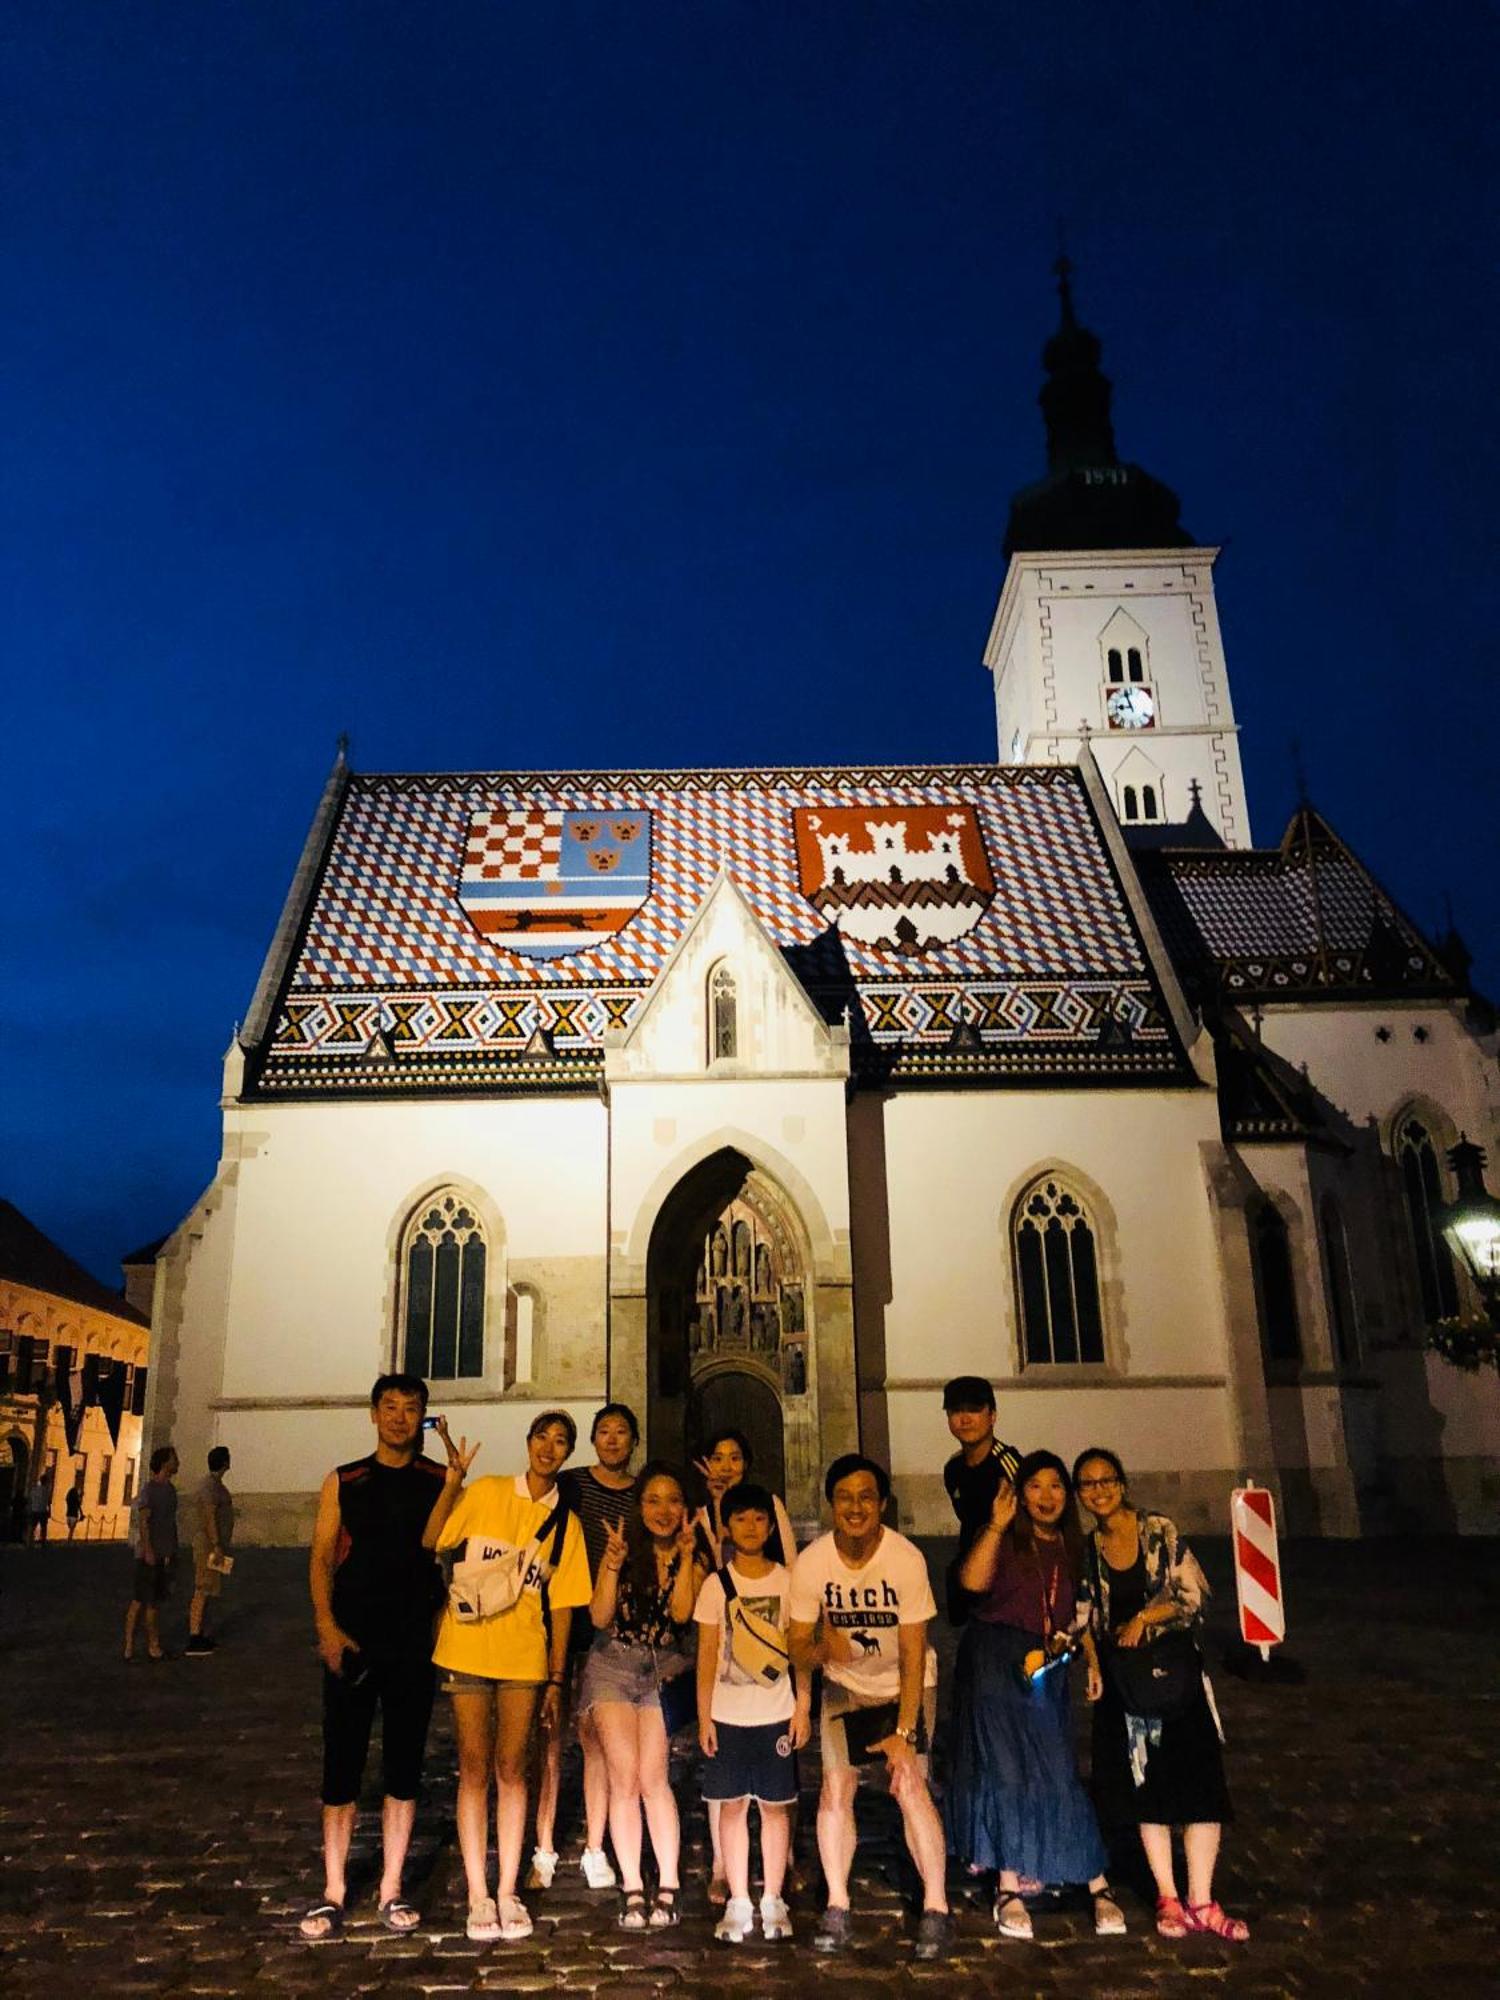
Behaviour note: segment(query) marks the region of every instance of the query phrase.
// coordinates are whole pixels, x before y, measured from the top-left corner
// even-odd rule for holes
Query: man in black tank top
[[[428,1387],[414,1375],[384,1375],[372,1387],[370,1412],[378,1443],[371,1455],[336,1468],[323,1482],[311,1551],[310,1586],[323,1673],[323,1898],[308,1909],[299,1929],[310,1942],[335,1936],[342,1927],[348,1856],[375,1709],[381,1709],[384,1810],[380,1908],[387,1929],[400,1933],[416,1928],[420,1914],[402,1896],[402,1873],[412,1830],[436,1680],[431,1661],[433,1619],[441,1601],[439,1571],[421,1541],[431,1510],[444,1489],[444,1468],[420,1452]]]

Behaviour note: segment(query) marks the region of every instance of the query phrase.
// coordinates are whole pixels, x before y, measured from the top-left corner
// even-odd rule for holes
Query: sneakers
[[[536,1847],[533,1851],[526,1886],[529,1890],[546,1890],[551,1889],[559,1857],[557,1853]]]
[[[753,1933],[753,1909],[749,1898],[730,1897],[726,1903],[723,1915],[715,1926],[714,1935],[716,1940],[737,1945],[743,1943]]]
[[[763,1937],[768,1942],[790,1939],[794,1934],[786,1902],[782,1897],[765,1894],[760,1901],[760,1914]]]
[[[953,1945],[953,1919],[947,1911],[924,1910],[920,1919],[913,1957],[919,1961],[931,1961],[950,1956]]]
[[[588,1887],[592,1890],[602,1890],[612,1888],[616,1885],[617,1878],[612,1865],[602,1849],[585,1847],[581,1855],[579,1865]]]
[[[207,1634],[189,1635],[184,1650],[186,1656],[204,1656],[215,1650],[216,1641]]]
[[[844,1951],[851,1943],[852,1921],[849,1909],[829,1906],[824,1912],[812,1941],[812,1950],[824,1956]]]

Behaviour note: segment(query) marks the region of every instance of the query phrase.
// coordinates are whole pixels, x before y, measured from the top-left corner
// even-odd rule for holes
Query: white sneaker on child
[[[743,1943],[753,1932],[753,1908],[748,1898],[731,1897],[725,1905],[724,1913],[715,1928],[714,1935],[716,1940],[733,1944]]]
[[[529,1889],[549,1890],[552,1885],[559,1857],[557,1853],[536,1847],[533,1851],[526,1885]]]
[[[783,1898],[766,1894],[760,1899],[760,1911],[762,1932],[766,1941],[789,1940],[793,1935],[793,1929],[790,1919],[787,1905]]]
[[[602,1849],[586,1848],[582,1852],[579,1865],[588,1887],[593,1890],[612,1889],[616,1884],[616,1872]]]

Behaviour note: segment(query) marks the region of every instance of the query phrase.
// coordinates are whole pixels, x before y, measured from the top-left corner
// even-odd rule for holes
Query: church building
[[[823,1465],[857,1446],[890,1464],[902,1526],[945,1533],[943,1380],[970,1371],[994,1382],[1002,1435],[1024,1448],[1117,1448],[1145,1498],[1192,1526],[1226,1532],[1229,1490],[1248,1475],[1278,1491],[1289,1532],[1493,1527],[1500,1490],[1500,1378],[1463,1376],[1423,1347],[1430,1323],[1478,1307],[1435,1226],[1460,1133],[1497,1151],[1496,1017],[1470,989],[1458,940],[1428,941],[1309,802],[1270,845],[1253,844],[1209,547],[1182,527],[1176,495],[1116,451],[1098,340],[1077,322],[1063,267],[1060,326],[1044,351],[1048,474],[1012,503],[1005,578],[988,645],[1000,760],[988,765],[379,774],[333,766],[246,1019],[224,1061],[222,1155],[211,1183],[157,1257],[147,1433],[198,1464],[214,1442],[230,1446],[246,1539],[305,1539],[322,1473],[365,1448],[368,1385],[389,1367],[423,1373],[455,1432],[482,1439],[481,1472],[515,1469],[537,1410],[631,1403],[653,1453],[684,1460],[713,1426],[733,1422],[800,1519],[818,1517]]]

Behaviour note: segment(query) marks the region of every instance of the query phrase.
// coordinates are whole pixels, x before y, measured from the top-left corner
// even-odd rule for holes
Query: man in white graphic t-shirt
[[[857,1839],[853,1800],[865,1764],[882,1767],[900,1809],[907,1845],[923,1881],[924,1903],[915,1949],[917,1959],[937,1959],[951,1950],[952,1928],[945,1891],[945,1836],[927,1785],[927,1757],[936,1705],[936,1659],[926,1635],[936,1609],[924,1559],[912,1542],[883,1525],[882,1511],[891,1487],[886,1469],[860,1454],[835,1459],[824,1480],[834,1526],[799,1555],[792,1570],[790,1650],[800,1672],[824,1669],[821,1739],[823,1778],[818,1811],[818,1840],[829,1902],[812,1947],[823,1954],[838,1952],[851,1942],[848,1881]]]

